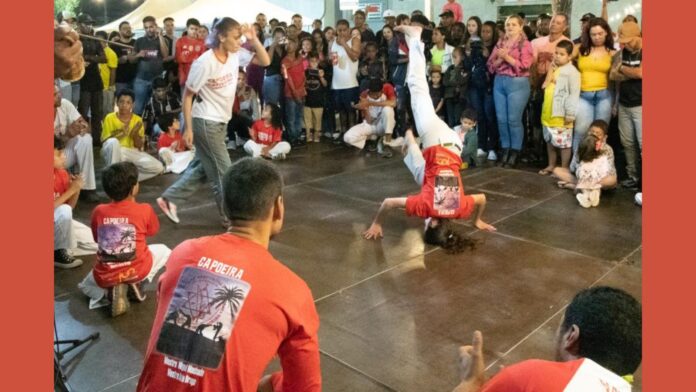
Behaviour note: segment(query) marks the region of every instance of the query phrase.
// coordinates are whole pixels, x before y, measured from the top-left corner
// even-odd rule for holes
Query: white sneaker
[[[487,155],[485,151],[484,150],[479,148],[478,150],[477,148],[477,156],[479,157],[483,157]]]
[[[333,136],[334,135],[330,132],[324,132],[323,135],[325,138],[332,138]]]
[[[492,151],[489,151],[487,159],[490,161],[497,161],[498,159],[497,155],[494,150],[490,150]]]
[[[589,193],[582,192],[577,194],[576,193],[576,198],[581,206],[584,208],[589,208],[591,207],[591,203],[589,199]]]
[[[588,197],[592,207],[596,207],[599,205],[601,190],[599,189],[595,189],[590,192]]]
[[[642,192],[639,192],[635,194],[634,200],[637,205],[642,206]]]
[[[341,135],[341,133],[339,132],[334,132],[331,137],[335,140],[339,140],[338,139]]]
[[[404,141],[404,139],[403,137],[399,137],[395,139],[392,139],[389,143],[385,143],[391,147],[397,148],[403,145]]]
[[[275,154],[271,156],[271,159],[274,160],[285,160],[286,158],[286,154],[282,153],[278,153],[280,154]]]

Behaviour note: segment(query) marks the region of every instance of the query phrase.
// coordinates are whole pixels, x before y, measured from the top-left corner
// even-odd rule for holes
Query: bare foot
[[[479,219],[475,223],[475,227],[480,230],[485,231],[493,232],[498,230],[493,226]]]
[[[543,176],[546,176],[553,173],[553,172],[555,168],[554,166],[548,166],[540,171],[537,173]]]

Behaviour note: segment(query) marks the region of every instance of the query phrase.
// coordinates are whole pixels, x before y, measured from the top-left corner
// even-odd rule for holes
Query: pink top
[[[452,11],[454,15],[454,18],[455,22],[462,22],[463,20],[463,11],[462,6],[457,2],[455,1],[451,3],[447,2],[445,3],[442,9],[442,13],[443,13],[448,10]]]
[[[487,65],[490,73],[500,75],[515,77],[528,77],[530,68],[533,62],[533,50],[531,45],[522,32],[520,38],[522,41],[511,42],[505,38],[501,38],[496,45],[492,53],[488,58]],[[504,48],[508,48],[508,53],[515,61],[514,66],[504,60],[496,66],[495,63],[498,58],[498,50]]]

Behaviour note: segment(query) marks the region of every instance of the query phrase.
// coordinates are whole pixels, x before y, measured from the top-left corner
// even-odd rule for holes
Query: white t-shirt
[[[54,121],[54,134],[58,136],[65,134],[69,125],[78,120],[81,116],[75,107],[70,101],[66,99],[62,99],[60,107],[56,108],[56,113]]]
[[[223,123],[227,123],[231,119],[234,100],[236,95],[239,67],[246,67],[254,57],[253,53],[241,47],[237,53],[229,53],[225,64],[221,63],[217,58],[212,49],[208,50],[193,62],[185,86],[199,95],[194,100],[192,111],[192,117]]]
[[[332,89],[334,90],[355,88],[359,86],[357,76],[359,61],[352,61],[344,47],[338,44],[334,41],[331,47],[330,51],[335,52],[338,60],[338,63],[333,66]],[[352,47],[352,39],[347,41],[347,46]]]

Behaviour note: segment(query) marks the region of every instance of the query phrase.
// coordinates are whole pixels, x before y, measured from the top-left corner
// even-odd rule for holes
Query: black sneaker
[[[387,144],[383,145],[381,153],[380,153],[383,158],[390,158],[393,156],[393,152],[391,148]]]
[[[96,204],[101,202],[101,198],[97,194],[96,190],[85,190],[81,191],[79,196],[79,200],[84,202]]]
[[[377,141],[374,141],[368,140],[366,143],[365,149],[369,152],[373,152],[377,151],[378,147],[377,145]]]
[[[67,250],[63,249],[54,250],[54,266],[58,268],[65,269],[69,269],[78,267],[82,265],[83,261],[80,259],[75,258],[69,254]]]
[[[631,189],[638,189],[638,180],[634,178],[630,177],[626,179],[621,182],[621,186],[624,188]]]
[[[124,284],[119,284],[109,289],[109,296],[111,300],[111,316],[116,317],[121,315],[127,312],[130,306],[127,296],[128,289],[128,285]]]

